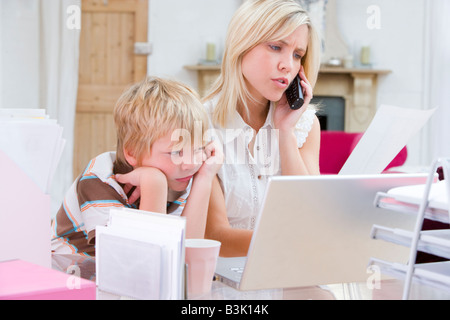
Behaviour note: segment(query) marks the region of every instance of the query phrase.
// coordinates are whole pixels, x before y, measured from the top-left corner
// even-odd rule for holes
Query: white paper
[[[435,111],[435,109],[427,110],[419,110],[387,105],[381,105],[370,125],[338,174],[378,174],[382,172],[417,132],[424,126]]]
[[[108,226],[116,230],[124,231],[126,229],[133,233],[128,237],[136,237],[141,235],[140,240],[157,244],[163,249],[162,258],[163,269],[169,271],[161,273],[162,282],[161,283],[161,299],[179,299],[178,292],[182,291],[179,281],[184,269],[184,258],[183,251],[184,243],[185,219],[178,216],[174,216],[133,209],[122,208],[117,210],[113,208],[110,212],[110,217]]]
[[[0,109],[0,149],[18,165],[33,181],[44,193],[49,193],[50,185],[60,159],[66,141],[62,137],[63,128],[57,124],[56,120],[48,118],[43,109]]]
[[[121,295],[126,295],[140,299],[182,299],[184,291],[184,238],[186,223],[185,218],[148,212],[140,210],[122,208],[120,209],[111,209],[108,227],[96,227],[96,244],[97,282],[99,289]],[[114,251],[111,247],[116,247],[119,240],[122,250]],[[141,257],[135,261],[129,266],[130,257]],[[139,284],[144,280],[147,284],[143,287]],[[119,274],[123,281],[116,281]],[[135,282],[136,286],[129,286]],[[141,272],[135,272],[138,268]]]
[[[49,117],[45,114],[45,109],[13,109],[1,108],[0,111],[0,119],[9,119],[13,118],[18,119],[45,119]]]
[[[423,198],[426,187],[426,183],[421,185],[415,185],[405,186],[393,188],[388,191],[388,195],[392,196],[398,201],[410,203],[418,205],[422,203]],[[449,190],[447,190],[447,180],[443,180],[432,184],[429,192],[428,199],[428,207],[434,209],[449,210],[449,205],[448,200]]]
[[[112,293],[133,298],[150,299],[160,299],[160,286],[162,262],[162,251],[159,245],[137,240],[131,235],[120,234],[106,227],[98,227],[96,230],[96,239],[97,245],[100,249],[96,252],[96,257],[101,263],[97,264],[97,284],[101,290]],[[137,278],[140,281],[132,281]]]

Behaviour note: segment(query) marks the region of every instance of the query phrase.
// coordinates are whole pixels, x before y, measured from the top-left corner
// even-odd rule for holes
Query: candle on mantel
[[[215,43],[208,42],[206,45],[207,45],[206,52],[206,60],[211,61],[215,61],[216,59],[216,47]]]
[[[364,65],[369,65],[370,63],[370,46],[366,46],[368,45],[361,47],[361,58],[360,56],[361,64]]]

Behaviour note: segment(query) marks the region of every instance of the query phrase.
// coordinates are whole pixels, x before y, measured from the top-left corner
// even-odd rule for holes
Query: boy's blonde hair
[[[184,141],[174,141],[178,148],[188,142],[194,145],[194,140],[203,144],[203,133],[207,131],[208,123],[207,114],[196,92],[187,86],[179,82],[153,77],[149,77],[126,90],[118,100],[114,109],[114,118],[117,135],[117,154],[116,161],[121,164],[128,165],[124,155],[125,149],[136,158],[139,166],[141,165],[142,157],[151,152],[151,148],[154,141],[177,129],[187,132],[191,138]]]
[[[230,23],[227,35],[221,73],[208,94],[203,100],[206,101],[223,92],[227,93],[219,96],[219,100],[213,114],[213,122],[225,127],[229,116],[236,110],[236,105],[241,104],[245,108],[244,112],[248,112],[246,101],[253,99],[246,86],[241,67],[242,57],[257,45],[269,41],[278,41],[288,36],[301,25],[307,25],[309,30],[309,36],[307,52],[302,59],[302,63],[307,78],[314,88],[320,67],[320,41],[316,31],[307,13],[295,0],[248,0],[237,10]]]

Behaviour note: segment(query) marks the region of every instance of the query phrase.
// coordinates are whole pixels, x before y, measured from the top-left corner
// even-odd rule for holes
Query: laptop
[[[312,176],[276,176],[270,178],[248,252],[247,257],[225,258],[219,257],[216,270],[216,279],[240,290],[254,290],[297,287],[354,282],[365,282],[374,273],[367,269],[370,257],[402,263],[407,261],[410,249],[382,241],[371,239],[370,232],[374,224],[410,230],[414,230],[415,216],[374,207],[373,203],[377,192],[386,191],[394,187],[425,183],[427,174],[380,174],[378,175],[334,175]]]

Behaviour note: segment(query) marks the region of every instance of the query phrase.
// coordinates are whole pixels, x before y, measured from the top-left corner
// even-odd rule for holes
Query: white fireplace
[[[367,129],[377,110],[377,99],[378,78],[391,72],[388,70],[384,70],[368,68],[352,68],[330,67],[324,67],[320,69],[319,77],[314,92],[314,97],[341,97],[344,101],[345,106],[344,119],[344,131],[351,132],[362,132]]]
[[[351,132],[364,132],[368,127],[377,109],[377,99],[378,77],[390,74],[390,70],[366,68],[321,67],[319,74],[319,78],[314,89],[314,97],[340,97],[345,101],[344,120],[344,131]],[[198,72],[198,89],[200,96],[204,96],[207,91],[218,76],[220,72],[220,66],[192,65],[184,67],[187,69]]]

